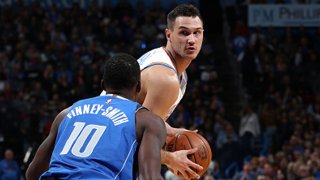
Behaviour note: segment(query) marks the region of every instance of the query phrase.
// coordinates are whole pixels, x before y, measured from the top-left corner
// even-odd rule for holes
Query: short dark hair
[[[180,4],[171,11],[167,16],[167,28],[173,28],[174,24],[175,21],[177,17],[183,16],[188,17],[197,17],[197,16],[203,21],[200,13],[198,9],[198,8],[191,4]]]
[[[130,55],[125,53],[118,53],[109,58],[106,62],[104,68],[103,78],[104,82],[104,86],[107,87],[111,88],[114,90],[119,90],[132,88],[134,86],[140,81],[140,70],[139,65],[137,61],[137,59]]]

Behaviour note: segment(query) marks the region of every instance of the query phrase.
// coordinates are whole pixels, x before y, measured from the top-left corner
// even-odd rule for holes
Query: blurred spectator
[[[250,163],[246,163],[243,165],[243,169],[236,174],[235,175],[233,178],[235,180],[241,180],[245,179],[248,180],[252,180],[256,179],[256,176],[252,170],[251,164]]]
[[[263,172],[263,176],[267,178],[265,179],[276,179],[276,173],[274,168],[272,164],[268,162],[264,164]]]
[[[206,173],[207,174],[209,174],[211,176],[215,179],[221,179],[223,177],[223,173],[221,171],[219,163],[216,161],[212,160]]]
[[[233,166],[238,166],[238,163],[241,162],[242,158],[242,152],[238,136],[230,122],[225,122],[223,129],[221,129],[218,133],[217,131],[217,136],[215,149],[217,162],[219,163],[220,168],[223,172],[227,170],[228,171],[227,169],[234,169],[230,167]],[[234,149],[239,149],[238,153],[234,153]]]
[[[243,151],[244,149],[245,155],[252,153],[253,144],[255,139],[255,138],[259,138],[261,132],[260,131],[260,123],[257,114],[255,113],[250,105],[246,105],[243,109],[241,113],[241,120],[239,130],[240,141]]]
[[[276,113],[273,107],[272,103],[267,103],[262,105],[262,109],[260,114],[260,118],[263,128],[263,143],[262,154],[267,155],[269,154],[271,145],[274,143],[274,139],[277,132],[276,115]]]
[[[0,179],[3,180],[20,180],[21,176],[21,173],[20,168],[18,164],[14,158],[14,153],[11,149],[7,149],[4,154],[4,159],[0,161]]]
[[[238,142],[238,137],[234,129],[230,122],[226,122],[224,126],[224,129],[220,130],[217,134],[216,145],[217,150],[222,148],[226,143],[237,142]]]

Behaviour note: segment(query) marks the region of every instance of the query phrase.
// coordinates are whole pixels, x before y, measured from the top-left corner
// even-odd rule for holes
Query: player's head
[[[197,56],[200,51],[202,45],[203,37],[203,22],[199,10],[194,6],[190,4],[181,4],[172,10],[167,16],[167,27],[166,31],[167,45],[172,50],[173,50],[175,55],[180,56],[184,59],[193,59]]]
[[[136,59],[132,56],[128,54],[124,53],[120,53],[114,55],[107,60],[105,64],[104,69],[102,84],[102,88],[108,93],[113,93],[125,95],[122,93],[127,93],[126,95],[132,98],[135,98],[136,94],[140,91],[140,70],[139,65]]]
[[[14,158],[14,153],[11,149],[7,149],[4,154],[4,158],[8,161],[12,161]]]
[[[167,16],[167,28],[171,29],[173,28],[177,17],[190,17],[194,18],[198,17],[201,21],[202,23],[202,18],[200,13],[198,9],[198,8],[193,5],[189,4],[180,4],[171,11]]]

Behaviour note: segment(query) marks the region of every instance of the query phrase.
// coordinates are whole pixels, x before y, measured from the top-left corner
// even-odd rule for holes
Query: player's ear
[[[170,39],[171,32],[169,28],[166,28],[165,31],[165,33],[167,41],[171,40]]]
[[[138,94],[141,90],[141,82],[139,80],[136,87],[136,91]]]
[[[104,89],[105,91],[104,81],[102,78],[100,85],[103,91]]]

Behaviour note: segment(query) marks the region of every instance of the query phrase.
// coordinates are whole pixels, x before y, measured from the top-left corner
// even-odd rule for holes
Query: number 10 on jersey
[[[74,124],[74,128],[64,146],[62,151],[61,151],[60,155],[64,155],[68,153],[71,148],[71,153],[76,156],[79,157],[83,157],[81,158],[87,157],[91,155],[95,147],[99,141],[107,126],[103,126],[91,124],[87,125],[83,122],[75,122]],[[89,136],[93,131],[93,134],[90,140],[88,142],[87,140]],[[83,149],[82,153],[81,149]],[[87,144],[84,143],[87,142]]]

